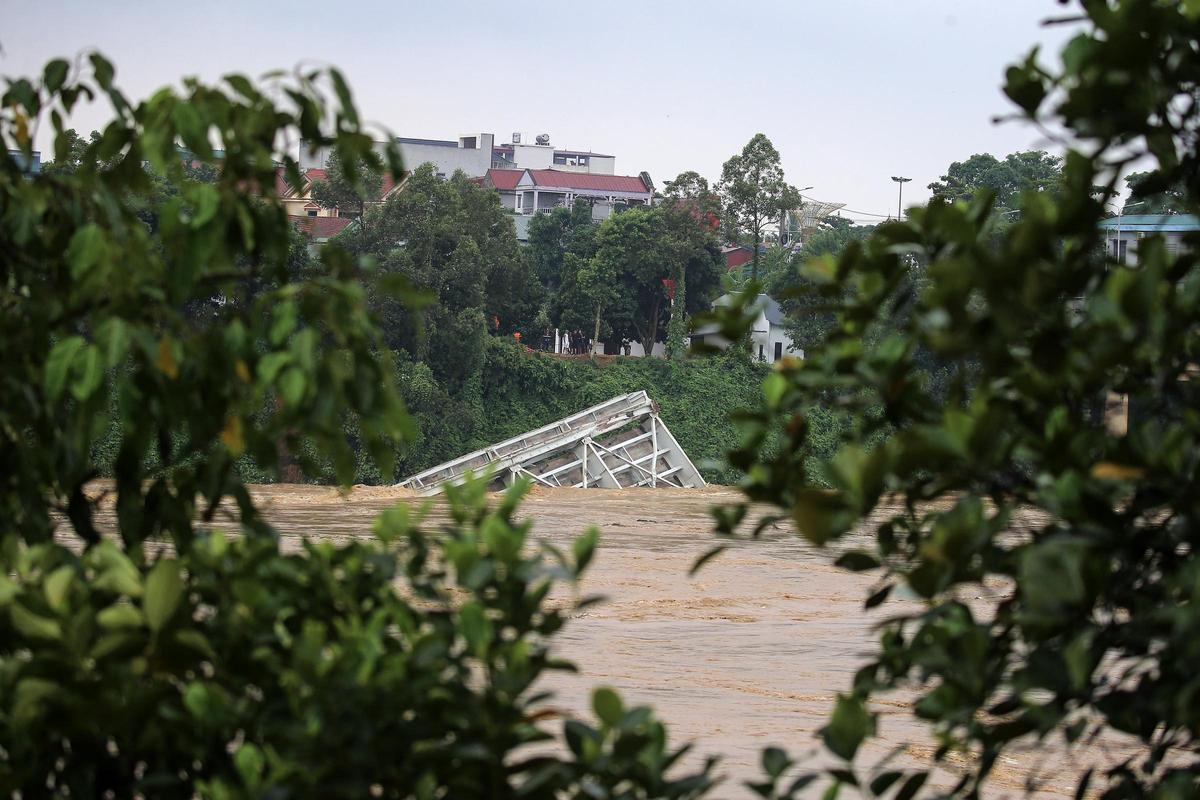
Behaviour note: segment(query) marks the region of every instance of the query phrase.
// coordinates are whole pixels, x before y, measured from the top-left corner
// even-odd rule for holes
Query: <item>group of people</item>
[[[584,355],[589,353],[592,348],[592,340],[586,336],[579,330],[573,331],[565,331],[561,333],[560,352],[564,354],[577,355]]]
[[[568,355],[585,355],[591,352],[593,343],[591,339],[587,337],[579,330],[558,332],[547,329],[542,337],[542,349],[547,352],[555,352]],[[557,342],[554,337],[558,336]]]

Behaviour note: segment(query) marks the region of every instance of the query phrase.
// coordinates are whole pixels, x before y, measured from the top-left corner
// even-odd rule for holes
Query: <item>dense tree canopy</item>
[[[766,136],[760,133],[754,136],[740,152],[725,162],[718,187],[725,217],[722,221],[737,234],[748,238],[753,248],[751,278],[757,281],[760,255],[759,248],[768,227],[779,223],[785,211],[796,208],[800,203],[800,196],[795,187],[786,182],[778,152]]]
[[[994,194],[996,207],[1002,211],[1019,208],[1021,194],[1028,191],[1041,192],[1055,192],[1060,188],[1062,177],[1062,159],[1041,151],[1023,151],[1010,154],[1002,161],[987,153],[973,155],[965,161],[952,163],[945,174],[937,181],[928,185],[934,197],[950,202],[963,201],[969,202],[985,190]]]
[[[722,211],[720,195],[710,187],[709,182],[695,171],[686,171],[664,185],[663,200],[672,205],[685,208],[699,219],[703,220],[714,229],[719,225]]]
[[[429,301],[419,314],[385,296],[377,296],[377,307],[382,315],[388,344],[428,363],[438,379],[457,389],[482,364],[483,340],[490,332],[504,334],[530,329],[539,303],[539,287],[517,243],[512,222],[501,207],[494,191],[484,189],[459,172],[446,181],[438,177],[430,165],[422,165],[412,172],[403,191],[391,196],[383,205],[368,209],[364,230],[350,229],[340,237],[350,251],[373,258],[384,274],[398,276],[417,289],[427,292]]]
[[[313,201],[322,208],[339,211],[339,216],[355,218],[362,221],[368,205],[378,201],[384,182],[384,173],[382,169],[368,166],[360,166],[353,170],[348,170],[340,155],[335,152],[330,157],[326,167],[326,177],[313,182],[311,189]]]
[[[1129,195],[1123,205],[1123,213],[1136,214],[1175,214],[1186,213],[1187,206],[1186,187],[1182,181],[1164,183],[1156,173],[1148,171],[1130,173],[1126,178]]]

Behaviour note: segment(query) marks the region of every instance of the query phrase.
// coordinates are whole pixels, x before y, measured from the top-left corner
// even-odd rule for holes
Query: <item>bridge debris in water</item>
[[[619,396],[558,421],[434,467],[404,480],[398,486],[433,495],[445,483],[457,484],[464,481],[468,472],[478,475],[490,469],[496,490],[523,476],[531,479],[535,484],[550,487],[601,488],[662,487],[689,488],[705,486],[705,481],[659,416],[657,406],[644,391]]]

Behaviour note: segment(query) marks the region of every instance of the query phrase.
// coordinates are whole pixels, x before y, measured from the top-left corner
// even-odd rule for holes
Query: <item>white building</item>
[[[411,171],[422,164],[431,163],[439,176],[448,177],[459,169],[472,177],[482,176],[492,165],[494,136],[490,134],[465,135],[456,140],[441,140],[398,137],[396,141],[406,170]],[[312,153],[302,140],[300,148],[300,165],[302,170],[313,168],[323,169],[327,166],[330,153],[328,148],[320,148]],[[376,143],[376,149],[382,152],[385,142]]]
[[[767,294],[760,294],[753,306],[758,312],[751,331],[752,357],[770,364],[789,354],[803,358],[803,351],[796,347],[784,327],[784,314],[778,303]],[[693,340],[698,339],[708,344],[725,349],[731,343],[719,334],[716,325],[708,325],[697,329],[692,334]],[[731,296],[726,293],[713,302],[713,307],[726,306],[731,302]]]
[[[459,169],[470,177],[482,177],[491,169],[510,169],[552,170],[599,175],[613,175],[615,171],[615,156],[580,150],[557,148],[550,144],[549,136],[544,134],[531,138],[514,132],[511,143],[497,145],[493,133],[461,135],[457,140],[446,140],[400,137],[395,140],[406,168],[410,171],[425,163],[432,163],[438,176],[448,177]],[[312,153],[302,140],[300,150],[300,169],[325,168],[330,154],[327,148],[321,148]],[[376,148],[382,151],[385,143],[379,142]]]

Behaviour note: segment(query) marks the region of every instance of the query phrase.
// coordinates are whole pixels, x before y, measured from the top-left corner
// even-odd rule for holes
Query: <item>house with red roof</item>
[[[303,183],[299,186],[292,186],[285,179],[283,166],[276,168],[276,192],[291,222],[303,233],[316,242],[323,242],[345,229],[353,219],[354,214],[348,210],[322,208],[311,198],[314,183],[328,179],[327,170],[319,168],[309,168],[302,172]],[[396,182],[390,173],[385,173],[377,198],[367,202],[368,206],[379,204],[402,188],[404,181]]]
[[[652,204],[654,185],[648,174],[644,172],[637,176],[594,174],[554,169],[490,169],[483,178],[483,185],[498,190],[503,207],[518,215],[525,216],[559,207],[572,207],[577,200],[583,200],[591,206],[593,219],[600,220],[606,218],[617,208]]]

